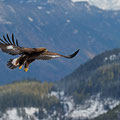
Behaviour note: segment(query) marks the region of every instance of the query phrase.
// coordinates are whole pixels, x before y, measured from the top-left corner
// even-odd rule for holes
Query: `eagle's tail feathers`
[[[19,58],[14,58],[16,59],[10,59],[7,63],[7,67],[11,69],[15,69],[15,68],[19,67],[19,62],[17,62]]]

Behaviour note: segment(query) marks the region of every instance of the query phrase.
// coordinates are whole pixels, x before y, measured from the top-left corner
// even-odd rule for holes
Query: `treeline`
[[[97,56],[91,60],[82,65],[71,74],[63,79],[57,83],[60,88],[60,89],[64,89],[66,94],[74,96],[73,97],[75,102],[78,103],[82,102],[83,101],[93,95],[99,94],[100,92],[102,97],[109,97],[120,98],[119,92],[120,84],[120,49],[113,49],[115,50],[107,51]],[[106,59],[108,60],[105,60]]]
[[[72,87],[73,91],[69,94],[73,93],[72,94],[74,98],[75,102],[79,103],[80,101],[84,101],[84,99],[88,98],[93,95],[95,95],[99,93],[101,94],[101,97],[105,97],[120,98],[120,94],[119,96],[120,90],[119,91],[120,87],[120,63],[112,63],[114,64],[110,64],[104,65],[95,70],[92,74],[93,75],[89,75],[86,79],[85,78],[83,83],[83,81],[79,81],[79,83],[76,83],[76,85]]]
[[[54,96],[48,96],[48,95],[53,88],[54,90],[54,85],[53,83],[43,82],[43,83],[36,81],[31,81],[27,80],[29,81],[15,82],[15,83],[3,86],[0,86],[0,110],[3,111],[7,109],[7,108],[20,107],[32,107],[52,109],[50,108],[54,106],[60,105],[59,100]]]

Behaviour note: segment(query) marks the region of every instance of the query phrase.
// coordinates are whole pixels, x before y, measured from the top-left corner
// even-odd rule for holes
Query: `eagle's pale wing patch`
[[[0,44],[0,47],[2,51],[12,55],[17,55],[22,53],[21,48],[21,47],[16,46],[12,45],[8,45]]]
[[[12,42],[10,39],[7,33],[6,38],[3,34],[3,39],[0,38],[0,47],[2,51],[12,55],[17,55],[22,53],[22,49],[24,48],[20,47],[19,47],[17,39],[15,42],[14,37],[13,33],[12,35]]]
[[[44,60],[48,60],[61,57],[60,55],[49,55],[45,54],[47,55],[43,54],[45,55],[41,54],[35,58],[37,59]]]

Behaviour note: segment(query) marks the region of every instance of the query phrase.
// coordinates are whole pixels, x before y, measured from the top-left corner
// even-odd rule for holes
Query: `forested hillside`
[[[75,101],[78,102],[79,102],[93,95],[100,93],[102,97],[111,97],[120,98],[119,92],[120,84],[120,49],[112,49],[114,50],[107,51],[98,55],[91,60],[82,65],[71,74],[67,76],[59,82],[58,83],[58,87],[59,87],[64,90],[65,90],[66,94],[68,94],[74,96]]]
[[[59,102],[57,98],[53,96],[48,96],[48,95],[52,89],[53,89],[54,85],[53,83],[46,83],[48,82],[41,83],[36,81],[32,81],[26,80],[28,81],[19,82],[15,82],[15,83],[3,86],[0,86],[0,110],[3,110],[1,111],[8,109],[6,108],[23,107],[39,107],[44,108],[44,107],[48,109],[49,109],[56,104],[56,105],[60,103]]]
[[[109,111],[108,113],[101,115],[98,117],[92,120],[120,120],[120,105],[118,105],[118,106],[114,108],[114,109]]]
[[[52,120],[52,118],[56,119],[67,120],[80,120],[78,119],[86,120],[95,118],[99,120],[100,118],[104,117],[109,118],[110,116],[113,117],[113,115],[118,116],[114,111],[118,110],[119,112],[119,105],[116,109],[115,107],[120,104],[120,89],[119,91],[120,85],[120,49],[114,49],[112,50],[103,52],[79,67],[74,72],[60,80],[52,83],[35,81],[30,79],[21,81],[22,82],[16,82],[4,86],[0,86],[0,111],[2,117],[0,118],[6,118],[4,119],[10,118],[10,111],[12,111],[15,115],[20,114],[24,119],[23,115],[37,117],[38,119],[45,119]],[[26,113],[28,112],[31,108],[33,111],[31,116],[30,112]],[[104,116],[99,115],[105,114],[104,115]],[[29,119],[27,120],[33,120],[31,119],[27,118]],[[16,120],[16,116],[15,119],[13,120]],[[97,118],[99,116],[101,117]]]
[[[3,86],[0,86],[0,119],[9,120],[18,120],[22,118],[23,119],[30,120],[34,120],[46,118],[47,119],[50,117],[56,118],[62,116],[60,115],[65,114],[64,111],[63,105],[61,104],[59,99],[55,95],[50,92],[55,91],[56,91],[56,89],[54,85],[54,83],[42,82],[42,83],[38,81],[30,79],[26,80],[24,80],[20,82],[14,82],[14,83]],[[12,114],[13,116],[10,115]]]

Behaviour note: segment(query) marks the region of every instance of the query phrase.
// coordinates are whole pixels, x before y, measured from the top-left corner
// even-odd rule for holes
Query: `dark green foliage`
[[[59,102],[58,99],[54,96],[48,96],[48,94],[51,90],[54,85],[52,84],[54,83],[46,83],[48,82],[41,83],[36,81],[32,81],[28,82],[29,81],[24,81],[22,82],[15,82],[15,83],[3,86],[0,87],[0,110],[3,111],[7,108],[20,107],[34,107],[47,108],[48,110],[52,108],[52,106],[53,106],[58,104],[59,106]]]
[[[84,99],[88,98],[93,95],[100,93],[102,97],[109,97],[120,98],[120,90],[119,92],[120,84],[120,59],[119,52],[120,54],[120,49],[114,49],[110,51],[107,51],[95,57],[91,60],[90,60],[86,63],[82,65],[74,72],[60,81],[59,83],[58,81],[58,87],[60,87],[60,89],[64,89],[66,93],[73,96],[76,103],[80,103],[81,100],[81,103]],[[112,60],[111,58],[114,54],[114,59]]]
[[[117,106],[117,107],[112,110],[111,110],[105,114],[99,116],[99,117],[92,119],[95,120],[120,120],[120,105]]]

